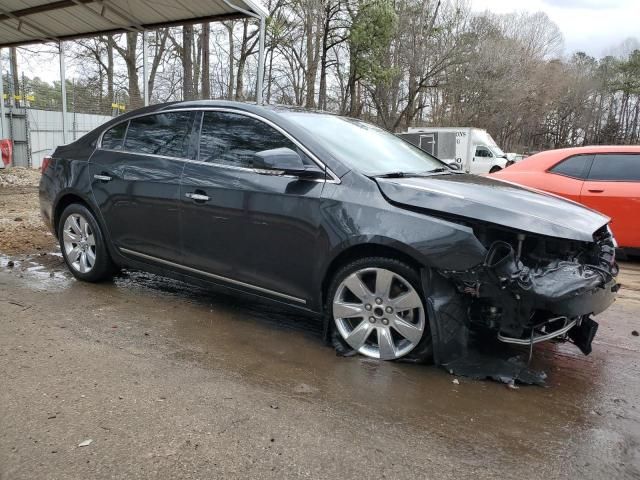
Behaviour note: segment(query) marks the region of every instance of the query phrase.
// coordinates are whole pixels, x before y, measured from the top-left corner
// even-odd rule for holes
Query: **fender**
[[[506,158],[502,157],[497,157],[499,158],[495,158],[492,164],[492,167],[496,166],[501,168],[502,169],[506,168],[508,163],[508,161]]]

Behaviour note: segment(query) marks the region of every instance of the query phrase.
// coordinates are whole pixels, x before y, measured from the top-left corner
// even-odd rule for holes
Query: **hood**
[[[488,222],[510,228],[542,235],[581,241],[592,242],[594,232],[609,222],[609,218],[574,202],[552,195],[491,178],[462,174],[451,174],[427,177],[383,179],[385,178],[374,178],[383,193],[392,203],[425,209],[425,213],[436,212]]]

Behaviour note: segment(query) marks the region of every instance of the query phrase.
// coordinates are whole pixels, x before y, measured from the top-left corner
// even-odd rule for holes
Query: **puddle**
[[[73,276],[68,271],[65,266],[60,252],[52,252],[35,255],[26,255],[8,256],[0,253],[0,271],[4,271],[12,274],[16,276],[35,290],[42,291],[57,291],[69,287],[73,281]]]

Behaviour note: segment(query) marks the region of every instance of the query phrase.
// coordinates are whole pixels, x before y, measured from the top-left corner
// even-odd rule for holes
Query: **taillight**
[[[44,173],[47,169],[52,159],[53,158],[49,155],[45,155],[42,160],[41,168],[41,172]]]

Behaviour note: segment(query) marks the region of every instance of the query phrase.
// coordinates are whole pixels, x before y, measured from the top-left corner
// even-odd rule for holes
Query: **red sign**
[[[2,161],[5,167],[10,165],[12,161],[12,157],[13,145],[12,140],[8,139],[0,139],[0,149]]]

